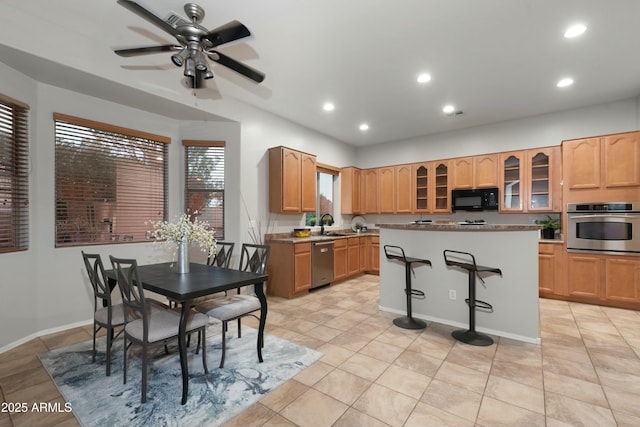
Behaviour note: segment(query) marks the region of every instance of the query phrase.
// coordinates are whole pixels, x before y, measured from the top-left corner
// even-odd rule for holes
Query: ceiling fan
[[[203,80],[210,79],[214,76],[208,65],[207,58],[228,68],[258,83],[264,80],[265,74],[239,62],[213,49],[223,44],[247,37],[251,34],[247,27],[235,20],[210,31],[200,25],[205,13],[203,8],[193,3],[184,4],[184,10],[190,21],[186,20],[175,14],[171,14],[166,20],[159,17],[136,2],[131,0],[117,0],[117,3],[175,37],[179,44],[120,49],[114,51],[118,56],[127,57],[166,52],[175,52],[171,57],[172,62],[179,67],[184,67],[184,74],[188,79],[189,87],[196,89],[204,86]]]

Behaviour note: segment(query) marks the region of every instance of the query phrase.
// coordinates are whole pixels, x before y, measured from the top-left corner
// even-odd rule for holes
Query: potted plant
[[[537,220],[536,223],[542,226],[542,237],[545,239],[555,239],[555,230],[560,228],[560,223],[559,219],[555,219],[547,215],[547,219],[541,220]]]

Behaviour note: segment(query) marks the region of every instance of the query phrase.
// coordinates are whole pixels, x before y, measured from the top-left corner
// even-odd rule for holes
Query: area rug
[[[224,369],[218,369],[221,352],[221,324],[209,326],[207,333],[207,358],[209,373],[204,375],[201,354],[194,354],[194,342],[189,349],[189,394],[187,404],[181,405],[182,382],[177,343],[169,347],[170,354],[166,356],[162,345],[157,349],[150,365],[149,385],[146,404],[141,404],[141,361],[133,347],[130,352],[127,384],[123,384],[122,365],[122,339],[118,338],[114,344],[111,377],[105,375],[104,336],[95,363],[91,362],[92,342],[88,341],[41,354],[40,359],[81,425],[85,427],[111,426],[218,426],[235,416],[316,361],[323,354],[266,333],[263,351],[263,363],[258,363],[256,351],[256,330],[243,326],[241,340],[231,328],[227,336],[227,350]]]

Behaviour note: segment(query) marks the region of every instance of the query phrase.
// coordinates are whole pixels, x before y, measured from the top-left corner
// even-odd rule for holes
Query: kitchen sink
[[[326,236],[334,236],[338,237],[353,236],[357,234],[355,233],[327,233],[323,235]]]

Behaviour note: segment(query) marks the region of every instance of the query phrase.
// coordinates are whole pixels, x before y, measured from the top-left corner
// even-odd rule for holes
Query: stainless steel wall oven
[[[589,252],[640,256],[640,202],[614,202],[604,203],[579,203],[567,205],[568,222],[567,227],[567,250],[571,252]]]

